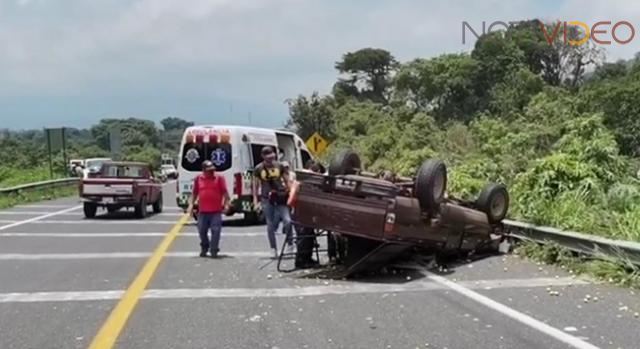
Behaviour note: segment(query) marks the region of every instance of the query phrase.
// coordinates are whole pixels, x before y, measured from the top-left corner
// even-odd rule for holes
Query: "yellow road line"
[[[155,250],[142,269],[128,288],[99,331],[89,347],[91,349],[112,349],[118,337],[158,267],[165,254],[175,239],[180,233],[189,216],[185,214],[169,232]]]

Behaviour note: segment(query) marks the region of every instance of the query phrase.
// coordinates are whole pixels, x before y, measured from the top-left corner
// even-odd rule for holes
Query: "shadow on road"
[[[434,254],[423,251],[419,252],[413,251],[400,256],[385,266],[375,270],[350,274],[347,267],[340,265],[325,265],[319,268],[308,270],[296,270],[290,273],[294,278],[347,280],[359,283],[398,284],[404,284],[425,278],[431,273],[442,276],[454,275],[457,268],[488,258],[496,256],[497,252],[491,248],[481,251],[476,251],[472,254],[451,253],[447,254]]]

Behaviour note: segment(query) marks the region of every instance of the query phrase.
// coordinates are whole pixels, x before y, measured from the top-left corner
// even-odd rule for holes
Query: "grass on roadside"
[[[44,167],[28,168],[20,168],[0,167],[0,188],[5,188],[30,183],[48,180],[52,179],[50,176],[50,172],[48,168]],[[63,173],[55,172],[53,174],[53,179],[65,177]]]
[[[77,186],[73,185],[58,188],[34,190],[9,194],[0,194],[0,209],[11,207],[16,205],[40,201],[49,200],[76,195],[78,191]]]
[[[619,258],[613,259],[609,257],[601,256],[596,259],[592,257],[581,256],[565,248],[553,243],[543,245],[533,242],[523,242],[516,247],[515,252],[519,256],[550,265],[558,265],[578,275],[586,275],[594,278],[600,281],[607,282],[614,285],[640,289],[640,268],[624,258]]]

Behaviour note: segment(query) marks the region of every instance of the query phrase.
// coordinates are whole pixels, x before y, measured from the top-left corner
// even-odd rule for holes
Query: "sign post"
[[[109,137],[111,157],[114,160],[120,160],[119,155],[120,157],[121,151],[121,131],[119,127],[114,127],[110,129],[109,133]]]
[[[50,179],[53,179],[53,173],[52,158],[51,139],[50,134],[48,129],[45,129],[45,134],[47,141],[48,160],[49,164],[50,174]]]
[[[329,144],[329,142],[322,137],[318,132],[315,132],[305,143],[310,151],[316,156],[322,155],[326,150]]]
[[[47,141],[47,146],[49,162],[50,172],[50,177],[53,178],[53,155],[54,153],[58,154],[62,149],[63,155],[63,170],[66,165],[66,151],[65,132],[65,128],[46,128],[45,133]]]

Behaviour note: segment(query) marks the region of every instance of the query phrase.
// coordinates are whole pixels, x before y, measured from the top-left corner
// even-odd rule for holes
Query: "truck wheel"
[[[163,198],[162,194],[160,194],[157,200],[153,205],[153,212],[157,214],[161,213],[163,209]]]
[[[147,201],[146,194],[144,197],[143,195],[139,204],[135,206],[135,213],[136,217],[141,218],[145,218],[147,214],[147,205],[148,207]]]
[[[357,153],[350,150],[342,150],[333,158],[330,164],[329,169],[329,175],[342,175],[353,174],[357,173],[361,166],[361,161]]]
[[[508,192],[505,186],[501,184],[491,183],[485,186],[477,200],[476,203],[477,208],[487,214],[488,219],[490,223],[497,223],[501,221],[506,217],[508,210],[510,201]]]
[[[97,205],[92,203],[85,202],[83,206],[84,214],[86,218],[94,218],[96,215],[97,209]]]
[[[416,197],[418,198],[421,208],[425,210],[437,210],[439,204],[443,201],[446,190],[447,180],[447,171],[444,162],[437,160],[426,160],[420,167],[417,173],[415,187]]]

